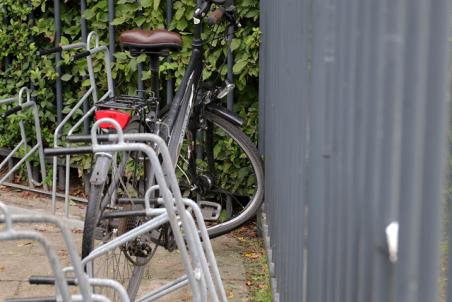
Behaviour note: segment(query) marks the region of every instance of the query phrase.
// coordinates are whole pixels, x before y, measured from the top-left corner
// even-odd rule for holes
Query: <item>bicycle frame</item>
[[[183,78],[170,107],[168,115],[164,122],[164,124],[168,127],[169,137],[168,146],[172,161],[175,167],[176,164],[184,136],[187,129],[189,119],[192,115],[194,102],[203,70],[203,42],[201,37],[202,29],[201,22],[195,22],[193,34],[192,51],[191,57]],[[228,34],[230,31],[229,29],[235,25],[230,24],[226,27],[227,39],[228,43],[232,40],[232,36]],[[210,8],[211,2],[209,2],[207,10]]]

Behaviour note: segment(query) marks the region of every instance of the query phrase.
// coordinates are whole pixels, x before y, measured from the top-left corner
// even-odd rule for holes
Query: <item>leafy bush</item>
[[[0,49],[0,98],[15,95],[22,86],[33,86],[36,99],[40,107],[43,136],[47,144],[51,144],[56,123],[56,105],[54,89],[57,76],[52,55],[39,57],[35,54],[37,50],[54,46],[54,21],[53,2],[42,0],[21,1],[11,0],[1,0],[0,5]],[[258,17],[259,4],[257,0],[237,0],[236,5],[242,26],[236,33],[231,45],[235,56],[234,72],[236,85],[235,96],[235,110],[245,117],[249,115],[253,120],[247,124],[246,132],[256,139],[256,114],[259,40]],[[163,28],[165,24],[165,2],[158,0],[141,0],[139,5],[135,0],[115,0],[116,18],[113,23],[118,31],[140,27],[145,28]],[[176,77],[176,85],[181,78],[190,55],[192,35],[192,18],[196,1],[192,0],[174,0],[173,5],[173,20],[168,28],[180,33],[183,37],[184,49],[179,53],[172,54],[172,62],[164,62],[161,66],[161,76],[166,77]],[[88,85],[85,59],[73,63],[74,52],[66,52],[62,54],[61,73],[63,84],[64,113],[68,112],[79,99]],[[137,65],[141,61],[145,66],[149,66],[146,56],[132,58],[129,53],[121,52],[118,46],[118,51],[114,54],[113,75],[118,93],[135,94]],[[62,45],[81,40],[79,1],[61,1]],[[89,31],[95,30],[99,35],[103,44],[108,45],[108,0],[88,0],[84,16],[87,20]],[[215,79],[218,72],[224,77],[227,71],[224,64],[226,53],[223,39],[211,42],[206,54],[204,79]],[[18,140],[19,132],[13,117],[0,124],[0,147],[12,147]],[[99,60],[95,67],[101,86],[105,88],[106,84],[102,70],[103,66]],[[145,88],[149,86],[150,71],[144,71]],[[212,29],[205,25],[205,38],[212,34]]]

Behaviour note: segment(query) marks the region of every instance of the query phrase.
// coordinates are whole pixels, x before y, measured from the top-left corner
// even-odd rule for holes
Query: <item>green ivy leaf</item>
[[[69,81],[72,77],[72,75],[70,74],[63,74],[65,75],[61,76],[61,80],[64,81]]]
[[[160,0],[154,0],[154,7],[153,5],[154,10],[158,10],[160,4]]]
[[[235,64],[234,64],[233,68],[233,72],[236,74],[239,74],[247,64],[248,62],[244,60],[240,60]]]
[[[119,18],[116,18],[110,23],[115,26],[117,25],[120,25],[126,22],[127,18],[126,20],[126,17],[117,17]]]
[[[141,5],[143,8],[147,8],[152,6],[153,0],[141,0]]]

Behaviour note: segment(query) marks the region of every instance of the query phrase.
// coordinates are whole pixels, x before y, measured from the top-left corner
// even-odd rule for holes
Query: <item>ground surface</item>
[[[29,241],[19,241],[15,242],[0,242],[0,302],[9,297],[18,297],[45,296],[53,294],[53,288],[49,286],[35,286],[27,284],[27,278],[31,275],[50,275],[51,270],[44,252],[36,243]],[[251,301],[255,300],[250,295],[250,275],[246,273],[247,261],[244,243],[245,239],[239,236],[224,236],[212,241],[212,243],[229,301]],[[177,251],[171,253],[159,248],[156,256],[152,260],[143,284],[144,288],[154,288],[183,274],[182,266]],[[14,191],[0,187],[0,200],[12,207],[13,212],[22,213],[49,211],[50,207],[50,199],[33,193]],[[69,263],[67,251],[57,229],[49,225],[34,224],[26,226],[26,228],[38,231],[51,241],[64,266]],[[80,248],[81,238],[81,230],[82,224],[80,219],[83,215],[83,206],[72,204],[70,208],[70,219],[63,219],[71,230],[76,244]],[[158,301],[190,301],[190,290],[183,289],[166,298]],[[59,213],[63,213],[63,204],[59,201],[57,208]]]

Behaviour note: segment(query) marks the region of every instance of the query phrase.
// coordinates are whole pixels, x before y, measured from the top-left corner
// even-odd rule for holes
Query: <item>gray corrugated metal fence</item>
[[[334,301],[391,301],[410,302],[439,301],[441,206],[447,136],[448,40],[448,0],[314,0],[261,0],[261,26],[262,34],[260,95],[261,145],[265,158],[266,180],[265,217],[273,288],[275,300],[319,302]],[[399,224],[398,243],[397,261],[391,261],[386,230],[391,223]]]

